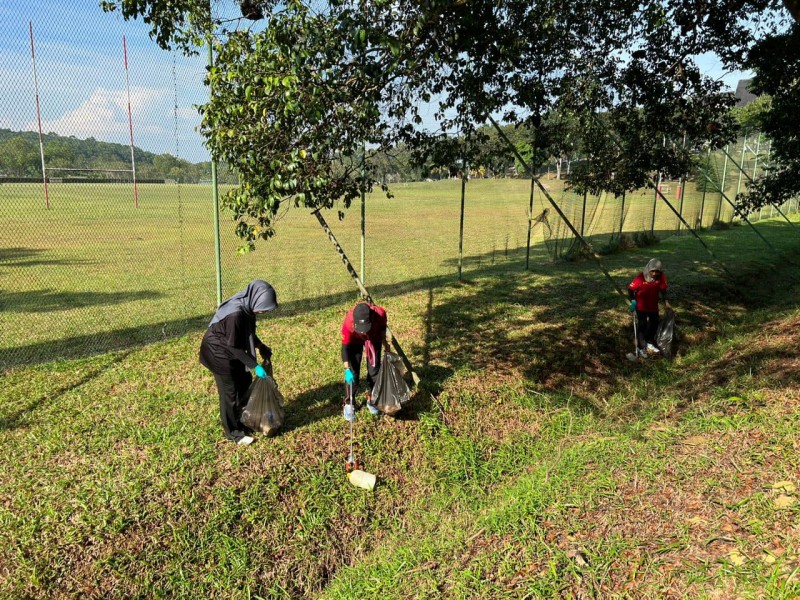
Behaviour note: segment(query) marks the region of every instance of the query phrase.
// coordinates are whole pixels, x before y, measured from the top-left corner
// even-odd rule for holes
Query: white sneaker
[[[240,445],[247,446],[253,443],[255,440],[253,437],[249,436],[244,436],[237,441],[237,445]]]
[[[656,346],[650,343],[648,343],[646,348],[647,352],[651,353],[656,354],[660,353],[660,349]]]

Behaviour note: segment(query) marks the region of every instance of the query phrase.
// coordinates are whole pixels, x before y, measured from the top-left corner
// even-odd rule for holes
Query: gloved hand
[[[260,378],[265,379],[269,376],[263,366],[259,365],[257,365],[254,370],[255,375]]]
[[[272,351],[270,347],[264,345],[259,348],[259,350],[260,354],[263,360],[267,360],[267,361],[271,360],[272,355]]]
[[[632,313],[636,311],[637,303],[637,302],[634,298],[631,302],[628,310]]]
[[[346,384],[351,385],[355,382],[355,377],[353,371],[349,368],[347,368],[344,373],[344,377],[345,381]]]

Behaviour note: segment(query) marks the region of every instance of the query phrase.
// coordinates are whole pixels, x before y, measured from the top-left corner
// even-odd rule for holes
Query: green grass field
[[[41,187],[33,184],[6,184],[0,188],[0,211],[5,225],[0,236],[0,287],[2,294],[0,368],[56,357],[77,357],[104,350],[120,349],[198,329],[213,312],[216,302],[216,286],[211,189],[207,186],[140,185],[139,209],[134,208],[131,187],[124,185],[51,184],[51,209],[45,209]],[[461,181],[444,181],[395,185],[393,200],[376,194],[367,199],[366,283],[376,298],[457,279]],[[221,225],[223,297],[228,297],[256,276],[273,282],[287,311],[320,308],[354,297],[353,285],[315,219],[302,209],[289,209],[278,224],[278,235],[247,256],[238,255],[231,220],[223,216]],[[523,180],[470,180],[466,192],[463,272],[486,273],[501,265],[520,267],[525,261],[530,183]],[[563,191],[563,182],[550,179],[544,182],[571,222],[599,247],[621,226],[626,233],[649,230],[653,217],[653,191],[628,195],[624,200],[611,198],[589,198],[584,211],[583,199]],[[532,233],[532,261],[541,264],[551,261],[551,253],[572,236],[538,190],[535,196],[534,216],[549,208],[549,229],[536,224]],[[356,268],[360,269],[360,209],[354,206],[340,223],[334,210],[325,215]],[[707,194],[704,199],[691,183],[685,190],[683,212],[693,224],[703,204],[706,227],[714,219],[720,197]],[[678,220],[661,201],[656,206],[656,233],[664,239],[677,231]],[[676,203],[677,184],[665,184],[665,194]],[[722,219],[731,218],[723,209]]]
[[[342,390],[337,328],[355,295],[343,269],[315,222],[299,211],[288,214],[278,237],[251,256],[224,258],[227,293],[256,275],[274,282],[284,306],[259,323],[260,335],[275,349],[275,375],[287,400],[287,421],[281,434],[243,449],[222,441],[214,381],[196,360],[202,328],[214,309],[214,272],[206,190],[181,188],[181,201],[149,189],[137,214],[121,189],[105,215],[96,215],[95,201],[55,197],[52,211],[30,209],[3,229],[3,351],[35,347],[75,357],[5,367],[0,400],[0,598],[583,598],[793,598],[800,595],[798,429],[800,422],[800,318],[797,226],[775,219],[758,224],[774,253],[745,225],[702,233],[724,270],[690,236],[674,236],[651,247],[605,257],[612,279],[623,287],[654,254],[666,263],[680,333],[677,360],[630,364],[623,357],[633,344],[627,306],[592,262],[553,262],[539,243],[530,272],[523,271],[528,186],[523,182],[473,182],[469,184],[465,282],[454,282],[460,182],[408,185],[391,201],[369,199],[367,283],[424,380],[400,420],[357,412],[358,452],[379,483],[372,494],[350,486],[344,476],[348,429],[339,412]],[[354,212],[342,222],[329,221],[356,263],[359,223]],[[176,338],[170,335],[182,320],[195,323]],[[136,343],[142,330],[160,342]],[[161,241],[166,231],[180,239],[170,245]],[[104,352],[112,335],[120,346]],[[638,214],[649,215],[646,197]],[[31,232],[13,240],[8,232]]]

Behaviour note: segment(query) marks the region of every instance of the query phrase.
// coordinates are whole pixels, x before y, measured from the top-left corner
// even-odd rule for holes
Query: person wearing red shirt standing
[[[667,299],[667,279],[660,260],[653,258],[647,264],[644,271],[640,272],[628,286],[628,290],[631,303],[629,308],[630,312],[636,312],[637,326],[637,348],[635,353],[628,353],[627,358],[633,361],[647,358],[649,352],[655,354],[660,352],[656,344],[656,335],[658,330],[659,320],[658,304],[660,298],[664,300],[665,306],[669,310],[670,305]]]
[[[379,414],[378,409],[372,403],[372,391],[381,363],[381,347],[389,348],[386,338],[387,326],[387,316],[384,308],[364,302],[360,302],[347,312],[341,330],[341,357],[343,362],[345,383],[353,388],[354,394],[358,391],[362,358],[366,355],[367,361],[367,377],[366,404],[369,411],[375,415]]]

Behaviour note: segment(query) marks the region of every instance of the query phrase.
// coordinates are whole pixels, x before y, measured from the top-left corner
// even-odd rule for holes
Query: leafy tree
[[[41,177],[41,165],[39,151],[37,145],[28,140],[23,137],[13,137],[0,145],[0,170],[8,173],[9,175],[17,177],[30,177],[38,175]]]
[[[800,100],[800,24],[795,23],[789,31],[773,37],[754,48],[749,56],[748,65],[756,71],[751,88],[754,93],[766,95],[766,99],[756,105],[747,113],[740,117],[750,125],[756,124],[771,139],[770,158],[765,174],[755,181],[747,193],[736,199],[746,213],[771,204],[779,205],[800,194],[800,122],[796,116]]]
[[[75,151],[73,145],[63,138],[58,138],[54,139],[49,139],[44,145],[44,151],[48,167],[73,167],[75,164]]]
[[[480,164],[481,150],[491,141],[484,126],[489,119],[537,132],[526,140],[532,156],[564,155],[568,139],[558,133],[556,115],[565,115],[577,130],[587,159],[574,181],[585,190],[622,192],[644,186],[655,171],[675,178],[693,170],[693,152],[679,140],[718,145],[734,138],[737,126],[729,111],[734,100],[719,82],[703,75],[694,57],[713,51],[728,67],[742,66],[750,50],[783,34],[796,3],[773,0],[716,0],[709,4],[688,0],[665,2],[622,0],[426,0],[332,0],[319,13],[301,0],[265,0],[245,11],[250,16],[266,15],[264,30],[217,31],[217,64],[207,75],[213,97],[202,109],[202,131],[215,158],[227,161],[241,176],[241,184],[226,201],[237,217],[237,232],[252,248],[256,239],[272,236],[275,214],[288,200],[312,208],[347,205],[373,180],[361,181],[358,158],[362,144],[383,152],[403,142],[420,165]],[[198,8],[193,0],[117,0],[105,6],[121,6],[124,15],[150,19],[156,39],[180,42],[208,35],[209,5]],[[421,106],[434,102],[437,131],[423,131]],[[512,161],[507,149],[496,154]]]

